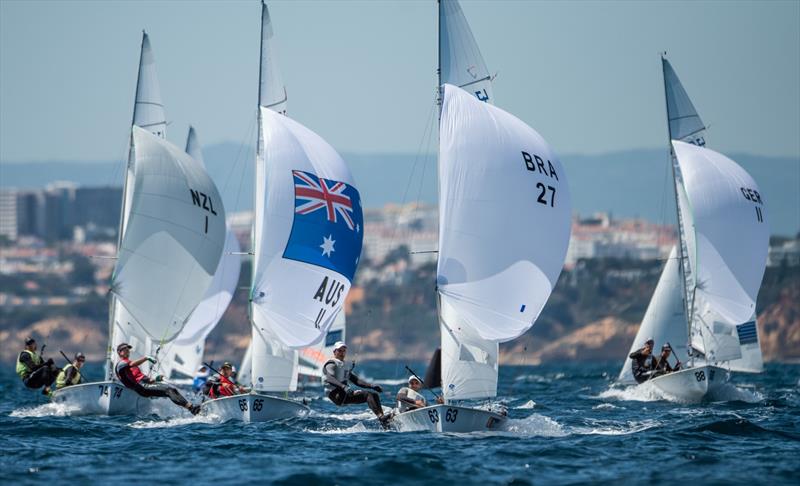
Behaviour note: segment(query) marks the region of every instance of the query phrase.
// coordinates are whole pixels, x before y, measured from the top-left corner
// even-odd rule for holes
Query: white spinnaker
[[[662,56],[662,65],[664,80],[670,138],[674,140],[683,140],[697,144],[703,145],[702,133],[705,127],[673,68],[666,58]]]
[[[677,248],[673,247],[666,263],[637,333],[628,354],[644,346],[645,341],[650,338],[654,339],[658,351],[663,344],[669,343],[675,352],[670,360],[674,364],[675,357],[686,363],[688,357],[688,351],[687,346],[688,340],[686,319],[682,297],[683,293]],[[626,354],[625,362],[619,375],[618,381],[625,383],[635,383],[631,369],[631,361]]]
[[[267,6],[262,2],[261,44],[259,101],[259,105],[285,115],[287,107],[287,93],[279,71],[275,45],[273,40],[274,34]]]
[[[195,309],[190,318],[177,338],[167,347],[168,355],[167,361],[172,369],[168,370],[162,366],[162,373],[168,377],[171,370],[177,371],[189,376],[193,376],[202,362],[206,339],[219,322],[230,303],[237,286],[240,274],[241,260],[239,253],[241,249],[235,234],[228,227],[227,231],[224,250],[213,279],[201,302]]]
[[[692,324],[692,345],[704,352],[709,360],[724,361],[738,359],[741,355],[736,327],[751,321],[755,311],[756,300],[766,265],[769,237],[768,220],[762,194],[753,178],[731,159],[709,149],[674,140],[673,146],[681,171],[683,185],[690,208],[680,208],[690,211],[694,221],[695,253],[695,288],[687,290],[694,293]]]
[[[348,278],[333,270],[283,257],[294,221],[295,207],[295,185],[292,170],[315,173],[317,177],[353,185],[352,177],[345,163],[332,147],[315,133],[289,118],[260,107],[264,153],[257,156],[256,195],[255,211],[256,225],[255,235],[254,278],[252,293],[254,322],[259,327],[269,326],[272,334],[288,347],[296,349],[315,344],[324,337],[335,317],[342,308],[351,284]],[[325,277],[331,282],[335,281],[343,287],[337,302],[328,304],[324,319],[317,321],[320,303],[313,298]]]
[[[439,32],[440,54],[441,84],[450,84],[462,88],[482,101],[490,102],[494,101],[491,85],[491,77],[467,21],[457,0],[441,0],[439,6],[440,28]]]
[[[337,316],[327,333],[324,339],[315,345],[300,350],[298,372],[303,375],[322,378],[322,368],[325,362],[332,357],[334,344],[338,341],[346,342],[346,323],[345,312],[342,310]]]
[[[445,84],[440,130],[439,175],[439,254],[437,280],[443,324],[451,330],[461,329],[472,341],[486,340],[479,348],[491,351],[496,343],[513,340],[532,326],[548,298],[561,272],[571,231],[571,206],[569,188],[563,167],[551,148],[536,131],[512,115],[489,104],[481,102],[460,88]],[[452,376],[451,367],[456,366],[448,358],[446,338],[443,333],[442,377]],[[449,387],[455,383],[443,381],[445,396],[453,400],[461,397],[459,390]]]
[[[177,147],[134,125],[132,139],[136,167],[132,202],[128,224],[120,247],[112,281],[112,289],[118,299],[136,319],[136,324],[155,342],[168,342],[176,337],[208,288],[221,258],[225,239],[225,213],[221,198],[214,184],[201,165]]]

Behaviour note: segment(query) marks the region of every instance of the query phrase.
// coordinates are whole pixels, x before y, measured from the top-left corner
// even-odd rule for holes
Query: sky
[[[617,2],[599,1],[465,1],[461,4],[490,70],[498,74],[494,86],[496,104],[530,124],[561,154],[590,154],[666,146],[666,129],[659,52],[665,50],[708,129],[707,144],[720,152],[800,157],[800,1]],[[130,124],[142,28],[150,34],[168,120],[168,138],[182,146],[189,122],[195,126],[204,145],[224,142],[251,143],[257,93],[260,5],[258,1],[38,1],[0,0],[0,162],[43,160],[118,160],[124,158]],[[289,96],[289,115],[315,131],[343,153],[415,153],[420,145],[435,94],[437,38],[436,4],[432,1],[269,1],[280,65]]]

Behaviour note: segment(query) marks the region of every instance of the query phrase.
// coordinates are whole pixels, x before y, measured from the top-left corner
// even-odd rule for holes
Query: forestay
[[[293,120],[261,107],[262,131],[261,152],[257,157],[254,241],[255,249],[252,296],[253,322],[258,331],[277,337],[283,345],[295,349],[313,345],[321,340],[342,308],[350,287],[361,252],[363,227],[361,201],[348,168],[333,148],[317,135]],[[254,363],[254,377],[257,371]]]
[[[631,361],[627,356],[634,351],[643,347],[647,339],[653,338],[657,347],[656,352],[664,344],[671,344],[675,357],[685,362],[689,356],[687,347],[688,339],[686,317],[682,298],[683,292],[677,248],[673,246],[646,311],[640,327],[626,358],[618,379],[622,383],[635,383],[631,368]]]
[[[694,238],[688,238],[695,277],[695,287],[687,290],[694,293],[692,323],[692,346],[705,353],[709,360],[725,361],[740,358],[740,346],[748,344],[746,337],[743,344],[738,327],[753,321],[756,300],[766,265],[769,237],[769,230],[763,195],[752,177],[732,160],[714,151],[679,141],[673,141],[674,151],[680,167],[686,199],[679,199],[681,211],[691,213],[693,226],[685,229]]]
[[[466,378],[456,380],[458,361],[470,361],[469,374],[492,376],[495,384],[481,384],[480,388],[491,396],[496,392],[496,343],[513,340],[532,326],[555,285],[564,262],[571,229],[571,206],[569,189],[564,169],[554,152],[537,132],[509,113],[478,100],[463,90],[451,85],[445,85],[440,131],[439,175],[439,258],[437,272],[437,285],[440,296],[441,322],[448,332],[442,332],[442,371],[445,396],[450,399],[472,397],[477,390],[458,390],[458,383],[466,383]]]
[[[491,86],[491,77],[467,21],[457,0],[441,0],[439,6],[439,15],[440,23],[439,30],[441,83],[454,85],[462,88],[482,101],[493,102],[494,99]]]
[[[280,74],[273,37],[273,29],[267,6],[262,2],[261,43],[260,71],[259,76],[260,83],[259,90],[259,105],[285,115],[287,106],[287,93]]]
[[[122,240],[112,280],[112,291],[132,315],[143,332],[156,342],[169,342],[178,334],[210,284],[221,257],[225,238],[225,214],[221,199],[214,184],[201,165],[177,147],[134,125],[132,138],[136,169],[129,222]]]

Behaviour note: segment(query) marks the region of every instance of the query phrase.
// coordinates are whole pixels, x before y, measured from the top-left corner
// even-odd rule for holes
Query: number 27
[[[550,199],[549,204],[552,208],[554,205],[554,201],[556,189],[551,186],[546,186],[541,183],[537,183],[536,187],[542,190],[538,197],[537,202],[542,203],[540,204],[548,205],[548,202],[546,198],[546,195],[548,188],[550,192]]]

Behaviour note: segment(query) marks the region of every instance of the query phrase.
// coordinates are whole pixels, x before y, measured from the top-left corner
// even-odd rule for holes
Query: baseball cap
[[[420,384],[422,384],[421,380],[416,376],[414,375],[412,375],[408,377],[408,383],[410,384],[412,380],[420,382]]]
[[[80,361],[85,361],[85,359],[86,359],[84,354],[80,352],[79,352],[75,354],[74,359]]]
[[[342,341],[337,341],[334,345],[333,350],[335,351],[343,347],[345,348],[348,346]]]
[[[35,343],[37,341],[32,337],[27,337],[25,340],[25,345],[30,345]]]
[[[122,343],[117,346],[117,353],[119,353],[124,349],[132,349],[132,347],[130,344],[126,343]]]

